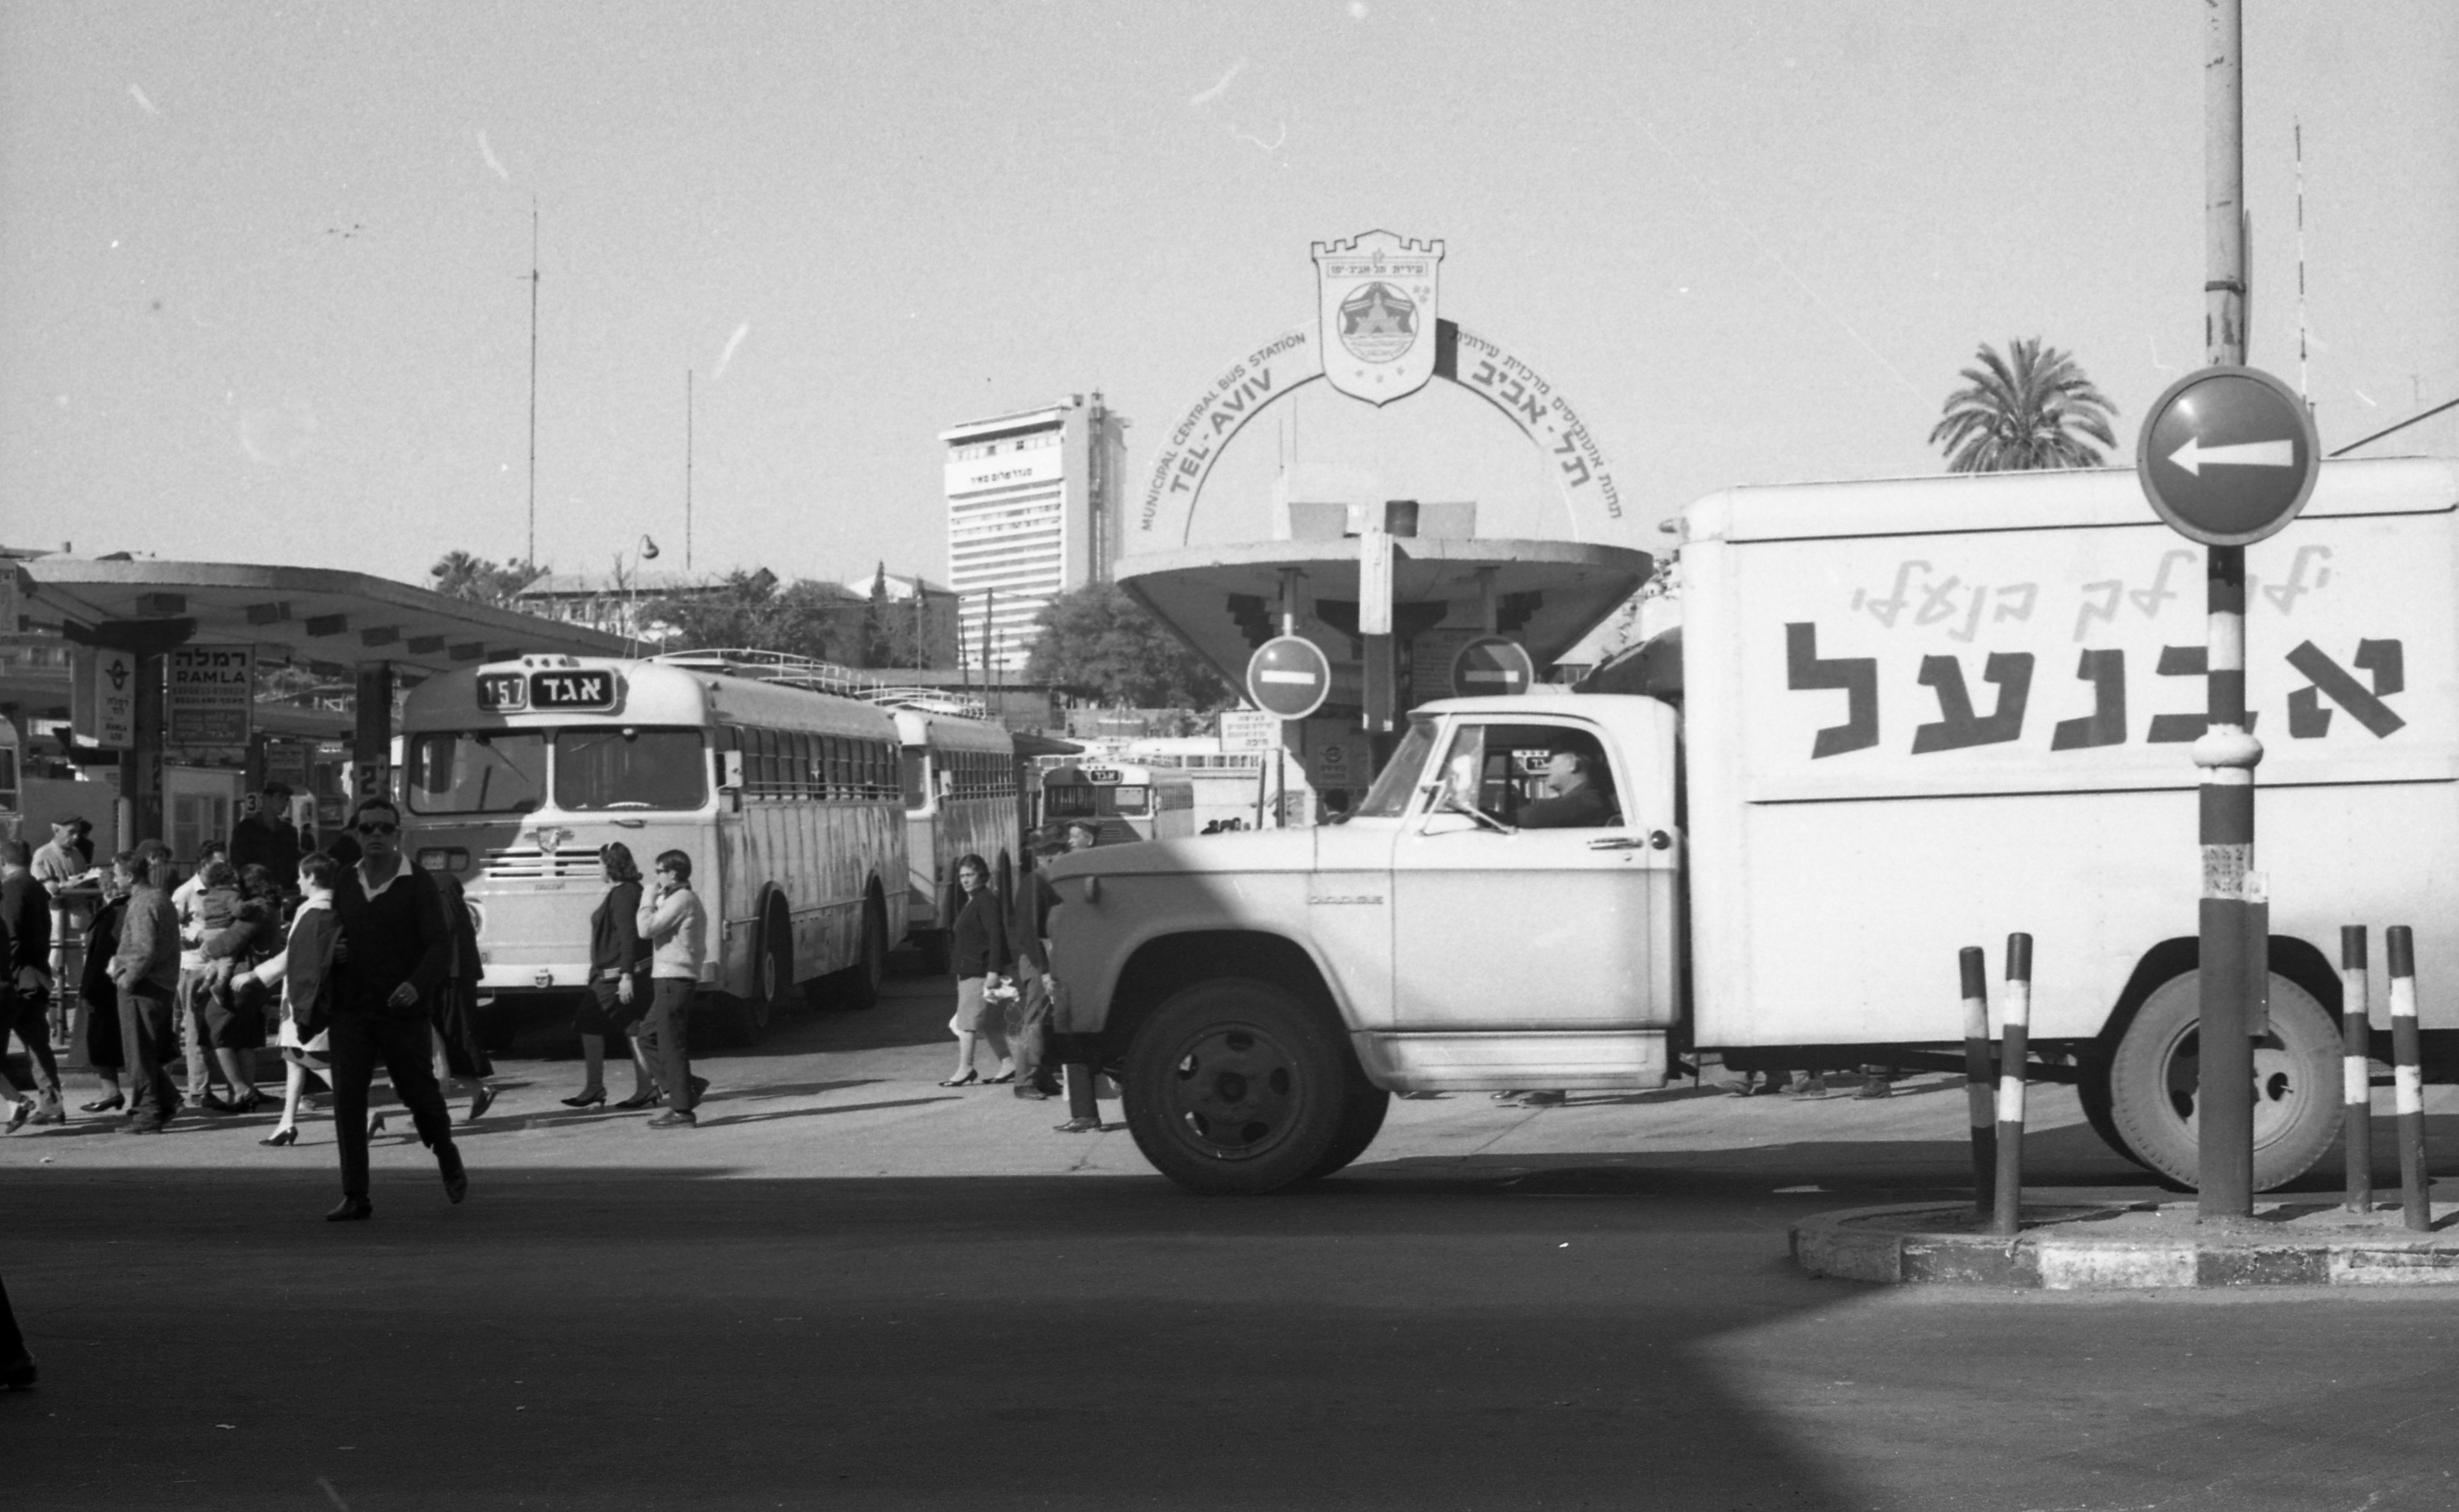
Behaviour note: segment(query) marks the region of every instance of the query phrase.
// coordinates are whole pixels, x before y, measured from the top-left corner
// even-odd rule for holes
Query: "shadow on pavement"
[[[1724,1378],[1701,1347],[1726,1331],[1812,1312],[1860,1293],[1799,1277],[1783,1258],[1780,1219],[1756,1209],[1669,1227],[1658,1205],[1483,1198],[1475,1181],[1416,1193],[1339,1182],[1293,1201],[1198,1201],[1147,1178],[776,1181],[640,1168],[579,1172],[478,1165],[470,1203],[454,1209],[411,1155],[379,1158],[372,1222],[326,1226],[332,1174],[116,1172],[109,1183],[15,1183],[6,1274],[46,1377],[40,1393],[8,1398],[13,1498],[47,1508],[326,1506],[1200,1506],[1209,1508],[1620,1506],[1839,1508],[1867,1503],[1824,1480]]]

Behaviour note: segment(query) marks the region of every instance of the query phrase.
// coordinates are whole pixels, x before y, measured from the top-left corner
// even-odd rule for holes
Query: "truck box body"
[[[1734,1047],[1951,1040],[1958,1032],[1957,948],[1983,944],[1996,975],[2008,932],[2036,938],[2032,1034],[2046,1040],[2097,1035],[2150,946],[2195,933],[2201,877],[2193,742],[2204,724],[2205,555],[2154,517],[2132,472],[2116,470],[1729,490],[1692,506],[1681,567],[1694,1042]],[[2272,932],[2333,954],[2342,924],[2414,925],[2426,1025],[2451,1026],[2459,974],[2459,467],[2439,460],[2329,462],[2300,519],[2247,552],[2247,704],[2260,743],[2256,867],[2268,879]]]

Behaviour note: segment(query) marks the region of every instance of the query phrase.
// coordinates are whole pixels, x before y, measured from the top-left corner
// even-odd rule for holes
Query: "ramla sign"
[[[1144,550],[1185,545],[1205,480],[1229,442],[1265,407],[1300,387],[1323,379],[1343,393],[1380,407],[1418,391],[1431,379],[1441,378],[1481,396],[1506,415],[1548,457],[1548,471],[1581,540],[1609,539],[1619,535],[1624,507],[1602,454],[1578,413],[1533,368],[1499,346],[1439,317],[1437,301],[1443,242],[1415,242],[1377,230],[1340,242],[1314,244],[1319,289],[1317,321],[1265,342],[1221,373],[1167,433],[1142,502],[1138,532]]]

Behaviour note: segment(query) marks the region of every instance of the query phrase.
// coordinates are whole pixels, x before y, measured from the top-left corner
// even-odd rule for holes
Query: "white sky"
[[[597,570],[645,531],[682,566],[685,370],[697,371],[694,566],[767,565],[787,577],[946,570],[936,430],[1096,388],[1127,417],[1135,494],[1167,426],[1219,369],[1314,310],[1310,243],[1378,227],[1446,242],[1441,312],[1528,359],[1586,414],[1629,505],[1630,545],[1655,545],[1654,519],[1730,483],[1938,472],[1925,434],[1979,342],[2037,335],[2072,351],[2117,404],[2125,462],[2145,405],[2202,358],[2202,7],[2192,0],[1519,5],[1354,0],[1277,4],[150,4],[15,0],[0,10],[0,541],[358,568],[416,581],[445,550],[519,555],[527,506],[531,203],[543,219],[536,489],[539,556],[561,570]],[[2308,373],[2326,450],[2459,393],[2459,6],[2248,0],[2246,142],[2256,284],[2253,361],[2298,380],[2293,121],[2304,125]],[[1566,534],[1525,442],[1480,403],[1441,387],[1378,412],[1315,386],[1249,430],[1214,475],[1198,537],[1263,536],[1268,487],[1287,449],[1365,497],[1478,498],[1485,535]],[[2377,449],[2459,453],[2459,411]]]

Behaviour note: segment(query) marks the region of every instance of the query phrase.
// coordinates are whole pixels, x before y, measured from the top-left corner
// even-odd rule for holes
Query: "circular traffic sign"
[[[1249,697],[1259,708],[1284,719],[1303,719],[1314,713],[1328,698],[1331,684],[1331,666],[1325,653],[1309,639],[1287,635],[1273,638],[1255,649],[1245,676]]]
[[[2144,494],[2161,518],[2189,538],[2210,546],[2243,546],[2281,530],[2304,506],[2316,481],[2320,447],[2310,414],[2301,399],[2280,380],[2257,368],[2221,366],[2189,374],[2171,387],[2149,410],[2138,438],[2136,471]]]
[[[1536,682],[1532,659],[1518,642],[1497,636],[1484,636],[1466,642],[1455,653],[1450,670],[1450,684],[1455,697],[1525,694]]]

